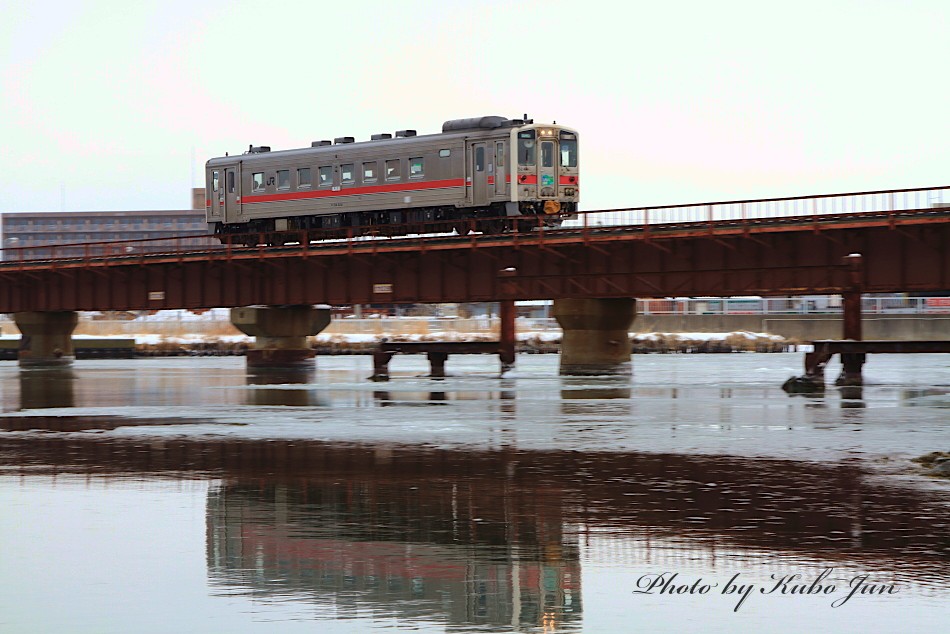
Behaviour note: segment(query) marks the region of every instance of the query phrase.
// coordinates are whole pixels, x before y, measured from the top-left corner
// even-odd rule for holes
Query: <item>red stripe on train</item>
[[[444,180],[413,183],[404,183],[342,188],[336,191],[327,188],[310,191],[249,195],[243,197],[241,202],[247,204],[313,199],[382,193],[396,193],[456,187],[463,187],[465,183],[464,179],[448,179]]]

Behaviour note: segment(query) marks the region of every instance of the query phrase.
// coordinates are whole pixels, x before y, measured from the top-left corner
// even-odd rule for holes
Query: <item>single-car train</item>
[[[538,226],[556,226],[576,212],[579,198],[578,132],[561,124],[538,124],[530,120],[488,116],[444,122],[440,134],[419,135],[413,130],[373,135],[370,141],[356,142],[350,136],[312,143],[312,147],[272,152],[269,147],[251,147],[244,154],[211,159],[206,163],[208,224],[223,241],[254,243],[256,234],[309,233],[314,237],[426,231],[434,226],[464,234],[472,230],[495,233],[513,229],[528,230]]]

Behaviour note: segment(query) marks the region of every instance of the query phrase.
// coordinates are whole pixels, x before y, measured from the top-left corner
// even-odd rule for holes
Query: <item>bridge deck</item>
[[[491,235],[447,233],[445,224],[427,223],[424,235],[347,237],[311,243],[323,233],[293,232],[261,237],[260,246],[198,246],[187,242],[191,237],[52,247],[27,246],[3,250],[0,266],[0,312],[100,310],[148,310],[273,305],[325,304],[336,305],[483,302],[517,299],[604,298],[832,294],[860,288],[863,293],[950,291],[950,206],[950,187],[906,191],[876,192],[837,196],[583,212],[567,226]],[[864,256],[860,272],[842,264],[851,254]],[[503,280],[499,271],[513,271],[511,279]],[[285,246],[263,246],[268,240]],[[96,252],[103,245],[112,253]]]
[[[412,354],[438,353],[451,354],[498,354],[501,345],[501,341],[437,341],[435,342],[383,342],[379,344],[379,350],[383,352]]]
[[[445,377],[445,362],[450,354],[498,354],[502,359],[502,374],[506,371],[505,350],[502,341],[478,342],[467,341],[443,342],[383,342],[379,344],[378,350],[373,353],[373,374],[370,378],[375,381],[387,381],[389,377],[388,363],[396,353],[420,354],[426,354],[430,363],[430,376],[437,378]]]
[[[468,235],[453,235],[456,222],[438,221],[412,224],[349,228],[349,235],[341,235],[341,229],[296,231],[257,235],[260,246],[213,245],[214,236],[183,236],[137,240],[0,248],[0,268],[13,267],[19,270],[178,262],[199,259],[251,259],[367,253],[452,250],[498,246],[550,246],[628,240],[667,240],[694,237],[721,237],[807,230],[818,232],[832,229],[946,223],[950,215],[950,187],[941,187],[764,199],[582,211],[560,229],[537,227],[533,230],[500,234],[485,234],[473,231]],[[205,240],[205,246],[195,245],[195,239]]]

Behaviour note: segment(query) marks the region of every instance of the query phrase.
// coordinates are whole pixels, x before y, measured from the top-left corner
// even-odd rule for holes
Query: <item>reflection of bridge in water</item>
[[[512,448],[472,451],[396,446],[355,446],[296,439],[270,440],[167,437],[142,439],[89,435],[0,435],[0,460],[12,473],[85,472],[106,474],[194,475],[224,479],[222,487],[211,495],[236,508],[274,509],[279,489],[299,537],[309,511],[323,524],[331,520],[346,528],[332,538],[356,537],[357,541],[383,541],[405,534],[407,542],[483,548],[479,553],[522,552],[536,558],[552,544],[562,544],[569,554],[577,531],[607,529],[618,535],[701,538],[742,547],[785,550],[815,555],[925,564],[950,554],[950,521],[936,493],[890,486],[879,478],[872,479],[857,463],[813,463],[776,459],[624,452],[523,451]],[[50,418],[8,418],[2,428],[26,430],[54,424]],[[122,427],[120,416],[97,421],[101,428]],[[91,419],[82,429],[96,428]]]
[[[69,368],[32,368],[20,371],[8,386],[11,406],[23,409],[189,405],[193,404],[307,407],[343,407],[400,409],[442,407],[462,402],[483,403],[488,407],[482,416],[508,423],[519,420],[519,399],[530,415],[538,405],[530,392],[519,388],[516,380],[506,379],[489,389],[435,381],[425,390],[388,387],[371,391],[345,389],[335,390],[320,384],[315,370],[274,372],[221,371],[209,374],[196,382],[185,376],[162,376],[159,385],[116,373],[108,377],[110,390],[98,389],[99,377]],[[627,416],[637,412],[641,401],[648,400],[653,408],[662,400],[669,420],[677,420],[678,403],[698,399],[712,399],[707,419],[724,424],[741,424],[748,411],[748,401],[765,402],[774,396],[771,388],[754,386],[724,387],[639,385],[625,377],[601,377],[594,383],[583,378],[561,377],[559,399],[552,400],[542,414],[553,416]],[[934,399],[950,394],[950,389],[940,386],[925,388],[876,386],[877,394],[906,406],[925,405],[929,396]],[[820,397],[812,396],[806,407],[811,410],[827,408],[860,408],[865,406],[863,387],[853,385]],[[32,418],[0,421],[0,429],[32,429]],[[806,424],[811,422],[800,409],[783,412],[787,424]],[[120,417],[115,426],[131,425],[134,421]],[[182,417],[176,424],[202,421]],[[62,423],[69,428],[69,416],[60,416]],[[140,419],[139,424],[149,423],[148,419]]]

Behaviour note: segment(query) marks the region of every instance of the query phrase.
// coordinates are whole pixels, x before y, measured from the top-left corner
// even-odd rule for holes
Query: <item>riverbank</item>
[[[76,335],[73,340],[77,358],[105,358],[187,356],[243,356],[254,340],[247,335],[221,335],[195,334],[184,336],[168,336],[150,333],[130,336],[96,336]],[[766,352],[770,353],[794,351],[800,343],[772,335],[740,331],[724,333],[634,333],[630,335],[632,352],[638,354]],[[318,355],[372,354],[381,341],[409,342],[440,341],[497,341],[497,334],[481,332],[444,332],[440,333],[392,335],[358,334],[322,334],[310,338],[310,345]],[[555,354],[560,351],[561,331],[520,332],[517,337],[516,352],[520,354]],[[0,339],[0,360],[16,359],[20,338],[14,335],[2,335]]]

